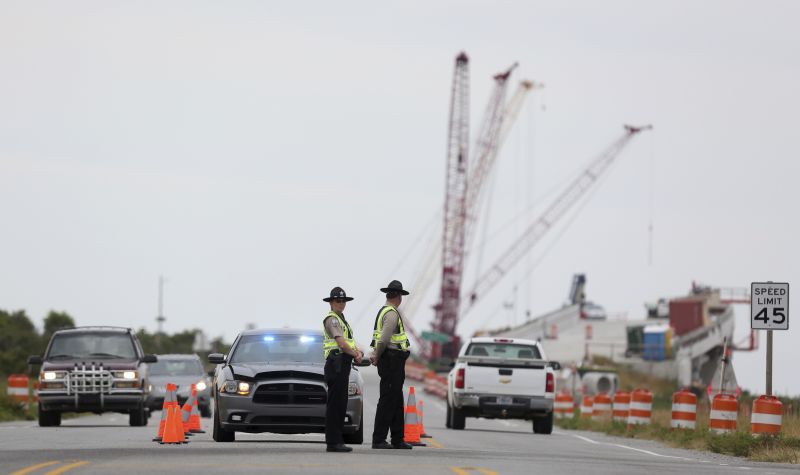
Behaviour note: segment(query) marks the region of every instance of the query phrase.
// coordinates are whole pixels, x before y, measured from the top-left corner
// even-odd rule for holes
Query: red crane
[[[436,314],[433,324],[433,330],[453,336],[460,304],[460,292],[463,270],[467,188],[469,148],[469,59],[463,51],[456,58],[452,85],[448,132],[446,183],[446,195],[444,209],[442,272],[439,303],[434,306]],[[430,346],[429,358],[438,359],[442,353],[441,345],[433,342]]]

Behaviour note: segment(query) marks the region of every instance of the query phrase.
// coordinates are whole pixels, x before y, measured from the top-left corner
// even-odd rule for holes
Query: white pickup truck
[[[465,429],[465,417],[506,418],[532,420],[533,433],[551,434],[553,426],[553,406],[555,390],[555,371],[559,367],[558,363],[547,361],[543,348],[537,341],[512,338],[475,337],[464,344],[454,365],[448,376],[447,413],[446,427],[458,430]]]

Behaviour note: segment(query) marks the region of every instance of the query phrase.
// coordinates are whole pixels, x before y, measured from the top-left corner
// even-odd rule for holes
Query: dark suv
[[[129,414],[129,425],[134,426],[146,426],[149,413],[145,405],[149,385],[147,363],[155,363],[158,359],[153,355],[145,355],[137,338],[130,328],[95,326],[56,331],[52,336],[44,356],[30,356],[29,364],[40,364],[38,407],[40,426],[60,426],[62,412],[116,412]]]

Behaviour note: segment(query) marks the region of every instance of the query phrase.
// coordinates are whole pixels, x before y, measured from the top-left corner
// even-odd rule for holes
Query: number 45
[[[784,324],[786,317],[784,312],[784,308],[773,307],[773,323],[777,325]],[[754,320],[763,321],[765,325],[771,323],[767,312],[767,308],[764,308],[754,316]]]

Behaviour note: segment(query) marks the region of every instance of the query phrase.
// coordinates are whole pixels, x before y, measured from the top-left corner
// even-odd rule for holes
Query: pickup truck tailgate
[[[458,360],[464,364],[465,374],[465,392],[517,395],[535,395],[544,396],[546,389],[546,362],[541,360],[512,362],[505,360],[490,358],[463,357]]]

